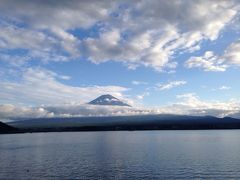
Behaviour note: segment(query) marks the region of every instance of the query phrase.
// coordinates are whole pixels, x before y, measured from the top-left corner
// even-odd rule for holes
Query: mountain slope
[[[10,126],[1,122],[0,123],[0,134],[11,133],[19,131],[17,130],[19,129]]]
[[[130,107],[131,106],[123,102],[111,95],[107,94],[106,95],[102,95],[90,102],[87,104],[96,105],[104,105],[119,106],[126,106]]]

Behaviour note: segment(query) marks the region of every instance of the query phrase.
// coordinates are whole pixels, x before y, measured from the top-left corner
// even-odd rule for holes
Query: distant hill
[[[95,117],[83,117],[61,118],[43,118],[33,119],[11,122],[10,125],[25,130],[33,132],[44,131],[94,131],[117,130],[167,130],[202,129],[240,129],[240,119],[236,119],[227,117],[223,118],[218,118],[210,116],[194,116],[174,115],[162,114],[160,115],[122,116]]]
[[[107,95],[102,95],[88,103],[88,104],[95,105],[103,105],[118,106],[126,106],[130,107],[131,106],[121,101],[113,96],[109,94],[105,94]]]
[[[17,132],[18,130],[19,129],[10,126],[4,123],[0,122],[0,134],[11,133]]]

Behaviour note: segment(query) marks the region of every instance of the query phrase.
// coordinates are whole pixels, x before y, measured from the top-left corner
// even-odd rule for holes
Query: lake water
[[[175,179],[208,179],[240,179],[240,130],[212,130],[210,131],[151,131],[93,132],[72,132],[50,133],[17,134],[7,135],[0,135],[0,179],[86,179]]]

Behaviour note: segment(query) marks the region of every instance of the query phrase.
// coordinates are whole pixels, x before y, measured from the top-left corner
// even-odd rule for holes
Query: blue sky
[[[240,5],[238,1],[209,1],[205,0],[197,1],[184,0],[172,1],[113,1],[109,0],[99,1],[64,1],[23,1],[2,0],[0,6],[0,117],[17,110],[20,115],[29,114],[40,115],[52,114],[45,107],[70,104],[75,106],[82,105],[102,94],[109,93],[132,105],[142,109],[146,108],[150,112],[177,113],[202,115],[231,116],[238,116],[240,99],[239,89],[240,65],[239,16]]]

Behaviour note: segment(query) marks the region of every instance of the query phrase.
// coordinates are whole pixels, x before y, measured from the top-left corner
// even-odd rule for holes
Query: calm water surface
[[[0,179],[86,179],[170,179],[240,179],[240,130],[213,130],[211,131],[155,131],[111,132],[72,132],[50,133],[17,134],[15,135],[0,135]]]

